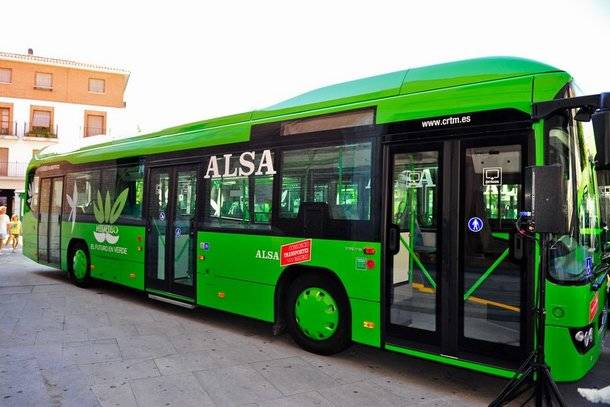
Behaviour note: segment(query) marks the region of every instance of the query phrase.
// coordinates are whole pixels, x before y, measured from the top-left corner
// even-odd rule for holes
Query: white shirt
[[[2,215],[0,215],[0,234],[8,234],[8,224],[10,221],[10,219],[8,215],[4,214]]]

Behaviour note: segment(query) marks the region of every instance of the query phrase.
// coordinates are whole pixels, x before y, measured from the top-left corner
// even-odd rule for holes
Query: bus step
[[[148,294],[148,298],[160,301],[179,306],[190,309],[194,309],[195,305],[183,302],[168,298],[155,295],[151,294]]]

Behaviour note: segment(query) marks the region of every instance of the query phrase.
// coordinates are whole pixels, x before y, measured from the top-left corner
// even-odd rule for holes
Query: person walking
[[[9,217],[6,214],[6,210],[7,210],[6,206],[0,206],[0,255],[2,254],[2,250],[6,240],[8,237],[8,225],[10,221]]]
[[[11,218],[11,223],[10,221],[8,230],[9,234],[9,238],[8,242],[12,242],[12,252],[15,253],[19,243],[19,238],[21,235],[22,225],[18,215],[14,213]]]

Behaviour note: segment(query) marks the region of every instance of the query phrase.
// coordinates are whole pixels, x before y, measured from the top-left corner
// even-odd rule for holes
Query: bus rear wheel
[[[306,274],[297,278],[290,286],[287,297],[287,327],[290,334],[296,343],[305,350],[322,355],[331,355],[342,351],[350,345],[350,311],[347,297],[337,281],[322,275],[312,274]]]
[[[71,248],[68,259],[69,269],[69,274],[71,279],[74,284],[80,287],[85,288],[90,285],[90,259],[88,250],[85,244],[78,242]]]

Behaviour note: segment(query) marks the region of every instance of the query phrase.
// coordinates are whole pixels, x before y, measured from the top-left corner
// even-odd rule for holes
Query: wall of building
[[[136,125],[130,121],[125,108],[124,93],[129,76],[128,72],[74,62],[24,55],[0,53],[0,68],[11,69],[10,83],[0,82],[0,107],[10,108],[8,132],[4,123],[0,132],[0,148],[8,150],[7,158],[3,149],[0,157],[0,188],[0,200],[6,201],[8,196],[10,204],[13,213],[21,213],[19,194],[25,191],[25,175],[27,166],[35,150],[49,149],[62,151],[74,149],[84,145],[136,134]],[[35,136],[31,130],[33,108],[51,111],[52,122],[48,137]],[[102,134],[86,138],[87,113],[106,117]],[[36,72],[52,74],[52,85],[48,90],[36,86]],[[89,92],[89,79],[104,79],[104,92]]]
[[[12,70],[12,83],[0,83],[0,95],[10,97],[70,103],[117,107],[124,107],[123,97],[128,78],[125,74],[103,72],[59,66],[37,64],[29,62],[22,62],[7,60],[0,60],[0,67]],[[35,85],[36,72],[52,74],[52,90],[38,89]],[[89,78],[105,80],[105,93],[89,92]]]
[[[109,136],[120,136],[133,134],[136,129],[135,124],[130,121],[125,109],[84,104],[52,102],[30,99],[19,99],[0,96],[0,106],[12,104],[12,129],[16,129],[17,133],[12,135],[23,138],[29,130],[29,125],[31,121],[31,110],[33,106],[53,108],[53,127],[57,126],[58,143],[80,143],[85,133],[85,111],[104,113],[106,117],[105,134]]]

